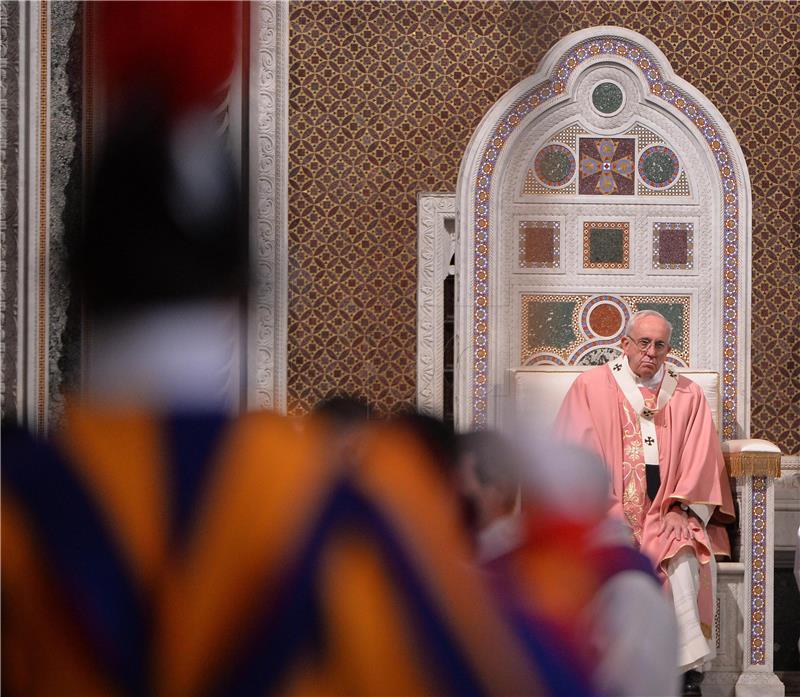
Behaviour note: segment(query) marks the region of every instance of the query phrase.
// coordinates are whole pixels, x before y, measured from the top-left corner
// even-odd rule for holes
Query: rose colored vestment
[[[652,504],[646,497],[643,480],[643,455],[636,453],[636,438],[642,439],[635,413],[616,383],[607,364],[581,374],[574,382],[563,402],[555,423],[555,432],[558,437],[577,443],[599,454],[608,465],[611,481],[611,514],[628,522],[642,551],[652,559],[662,577],[666,575],[666,563],[684,547],[692,547],[701,565],[707,564],[713,554],[730,555],[730,546],[723,525],[733,521],[734,512],[730,486],[710,410],[700,387],[683,376],[679,376],[677,388],[669,402],[654,418],[658,443],[661,486]],[[708,526],[711,550],[701,524],[693,515],[688,518],[693,540],[680,540],[659,530],[664,516],[675,501],[716,506]],[[641,495],[641,512],[636,516],[633,498],[637,490]],[[656,395],[641,387],[645,400]],[[626,483],[629,496],[624,497]],[[638,518],[641,528],[634,523]]]

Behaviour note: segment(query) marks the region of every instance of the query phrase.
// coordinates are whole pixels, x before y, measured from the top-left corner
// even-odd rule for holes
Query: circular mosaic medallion
[[[638,162],[638,173],[644,183],[653,188],[664,188],[672,184],[677,178],[680,171],[678,157],[672,150],[664,146],[650,146],[643,151]]]
[[[616,336],[622,328],[624,319],[621,311],[616,305],[606,302],[595,305],[590,311],[587,320],[588,326],[595,336],[606,338]]]
[[[541,149],[537,154],[534,163],[534,168],[536,175],[542,183],[550,187],[558,187],[567,184],[573,177],[576,167],[575,159],[571,151],[565,146],[558,144],[549,144]]]
[[[583,306],[580,313],[580,325],[584,336],[597,340],[584,345],[572,358],[574,358],[593,345],[606,344],[608,339],[618,339],[624,330],[625,324],[630,319],[630,311],[628,307],[619,297],[607,294],[592,296]]]
[[[610,361],[614,360],[620,355],[621,351],[618,347],[610,346],[600,346],[589,351],[578,359],[577,364],[587,366],[595,366],[602,365]]]
[[[608,116],[613,115],[619,111],[623,105],[624,97],[622,90],[618,85],[612,82],[602,82],[594,88],[591,95],[592,103],[595,109],[602,114]]]

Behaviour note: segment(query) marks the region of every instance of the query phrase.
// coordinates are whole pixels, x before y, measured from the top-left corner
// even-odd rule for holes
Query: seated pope
[[[679,628],[679,668],[695,681],[715,656],[714,619],[716,576],[715,559],[730,555],[730,544],[724,526],[735,519],[731,490],[711,412],[700,387],[665,364],[673,328],[663,315],[646,309],[631,316],[621,342],[623,352],[619,358],[582,374],[575,380],[558,413],[555,426],[558,437],[575,442],[599,454],[608,466],[611,482],[610,514],[628,525],[634,544],[652,560],[673,599]]]

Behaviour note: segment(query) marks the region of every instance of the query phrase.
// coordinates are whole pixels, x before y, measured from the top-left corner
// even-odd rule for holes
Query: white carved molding
[[[11,414],[37,432],[45,432],[50,425],[57,423],[63,410],[65,334],[70,297],[65,272],[64,228],[68,205],[67,189],[76,170],[80,171],[80,147],[81,115],[71,96],[75,75],[70,73],[76,40],[81,40],[82,10],[80,3],[21,2],[15,10],[15,36],[4,35],[4,46],[10,39],[16,65],[13,72],[4,74],[3,81],[15,80],[13,102],[5,101],[2,121],[13,112],[15,152],[5,151],[5,168],[13,166],[17,201],[7,208],[5,195],[3,211],[12,213],[10,221],[4,221],[3,254],[14,254],[14,260],[6,259],[4,273],[13,274],[12,279],[4,279],[3,329],[12,328],[12,335],[4,338],[4,358],[13,352],[14,374],[4,371],[4,400],[14,399],[14,405],[4,404],[4,414]]]
[[[417,329],[417,409],[441,418],[443,410],[443,328],[444,310],[443,283],[450,271],[450,261],[455,249],[455,240],[446,229],[445,220],[455,218],[455,194],[419,193],[418,200]]]
[[[800,477],[800,455],[783,455],[781,459],[781,470],[782,474],[781,479],[788,478],[796,478]]]
[[[747,672],[740,675],[735,686],[735,697],[784,697],[785,693],[785,686],[777,676],[771,672]]]
[[[79,197],[69,191],[80,186],[83,166],[82,129],[83,112],[79,97],[73,97],[76,82],[80,81],[83,49],[83,27],[85,4],[78,2],[49,2],[49,42],[48,57],[50,66],[48,108],[48,205],[47,314],[48,338],[45,350],[47,354],[48,403],[45,410],[51,429],[58,425],[65,409],[65,393],[75,386],[79,350],[77,333],[73,333],[70,324],[75,321],[77,303],[72,303],[66,266],[66,227],[76,223],[80,212]]]
[[[17,283],[14,307],[5,306],[4,310],[16,314],[18,331],[14,348],[17,362],[16,383],[11,389],[16,395],[16,417],[38,433],[47,428],[50,388],[48,351],[49,339],[49,236],[50,212],[48,203],[50,180],[49,174],[50,56],[50,7],[48,3],[33,2],[19,4],[19,72],[17,112],[19,124],[17,162]]]
[[[19,194],[19,152],[20,106],[19,102],[20,54],[20,18],[22,7],[20,3],[4,1],[0,7],[0,194],[2,210],[2,222],[0,230],[0,363],[2,374],[0,385],[0,397],[3,418],[16,419],[18,414],[19,374],[18,276],[19,260],[18,252],[20,203]]]
[[[800,528],[800,456],[783,456],[781,460],[781,477],[775,481],[775,551],[790,558],[794,556],[797,542],[798,528]]]
[[[254,281],[248,312],[246,347],[247,351],[247,408],[271,408],[283,412],[286,408],[286,383],[288,224],[288,26],[289,4],[278,0],[264,0],[250,5],[249,131],[248,135],[250,235]]]

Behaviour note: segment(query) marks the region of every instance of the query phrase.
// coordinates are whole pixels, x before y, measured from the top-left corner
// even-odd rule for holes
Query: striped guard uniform
[[[108,412],[72,404],[59,437],[48,443],[9,428],[3,437],[3,688],[8,695],[335,695],[592,695],[592,689],[561,646],[531,619],[508,618],[469,561],[470,548],[459,525],[457,503],[419,441],[397,426],[381,425],[367,430],[356,462],[336,462],[323,427],[256,412],[234,419],[211,413],[179,413],[159,416],[137,411]]]

